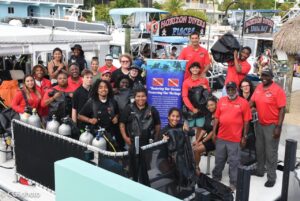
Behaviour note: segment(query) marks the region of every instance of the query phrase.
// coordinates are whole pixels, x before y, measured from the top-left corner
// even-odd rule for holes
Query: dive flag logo
[[[169,78],[168,81],[168,86],[171,87],[178,87],[179,85],[179,79],[173,79]]]
[[[163,78],[152,78],[152,86],[163,86],[164,80]]]

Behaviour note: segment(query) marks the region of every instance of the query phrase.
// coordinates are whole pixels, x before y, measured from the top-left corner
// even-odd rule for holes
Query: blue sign
[[[147,77],[146,81],[148,94],[148,103],[153,106],[159,111],[161,120],[163,126],[167,125],[168,121],[168,110],[172,107],[182,108],[182,97],[181,92],[185,69],[186,65],[186,61],[180,60],[172,60],[152,59],[148,59],[146,69],[147,73]]]

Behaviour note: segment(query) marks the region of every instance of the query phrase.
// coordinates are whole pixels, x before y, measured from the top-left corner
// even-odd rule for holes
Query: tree
[[[205,13],[203,11],[189,9],[185,10],[180,11],[180,13],[178,14],[183,15],[193,16],[201,19],[207,21],[207,17]]]
[[[239,0],[240,3],[236,3],[232,5],[228,8],[232,10],[240,8],[241,9],[273,9],[275,4],[275,0]],[[219,10],[225,11],[227,7],[232,1],[233,0],[224,0],[224,2],[220,5],[219,6]]]
[[[179,15],[181,11],[182,13],[182,8],[184,5],[183,1],[181,0],[167,0],[166,3],[163,4],[163,8],[168,11],[170,12],[170,14],[174,16],[175,15]]]
[[[124,8],[135,7],[139,7],[139,4],[137,0],[116,0],[115,3],[112,4],[112,7],[115,8]]]
[[[153,8],[159,9],[163,9],[163,5],[161,4],[156,1],[153,3]]]

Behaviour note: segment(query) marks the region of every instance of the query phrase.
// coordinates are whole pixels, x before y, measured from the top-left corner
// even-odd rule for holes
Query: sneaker
[[[263,185],[266,187],[273,187],[275,185],[275,181],[271,181],[269,180]]]
[[[259,177],[263,177],[265,175],[260,173],[259,173],[256,171],[254,171],[254,173],[253,171],[251,175]]]

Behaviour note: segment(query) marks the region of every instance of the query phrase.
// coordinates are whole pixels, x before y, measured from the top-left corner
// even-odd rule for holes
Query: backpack
[[[239,51],[240,47],[240,45],[236,38],[230,33],[226,33],[213,45],[211,49],[212,55],[215,61],[223,63],[234,60],[233,52],[236,50]]]
[[[51,103],[50,102],[49,109],[49,115],[47,115],[51,118],[54,114],[56,116],[58,120],[61,120],[63,117],[70,116],[72,111],[72,99],[68,94],[70,93],[62,92],[62,95],[57,99]],[[49,93],[54,93],[53,95],[58,92],[59,92],[58,90],[53,88],[53,91]]]
[[[201,117],[205,116],[208,112],[208,109],[206,108],[207,102],[209,95],[209,93],[207,89],[203,88],[203,86],[195,86],[197,87],[192,87],[188,92],[188,97],[193,106],[194,107],[200,110],[197,116],[197,117]]]

